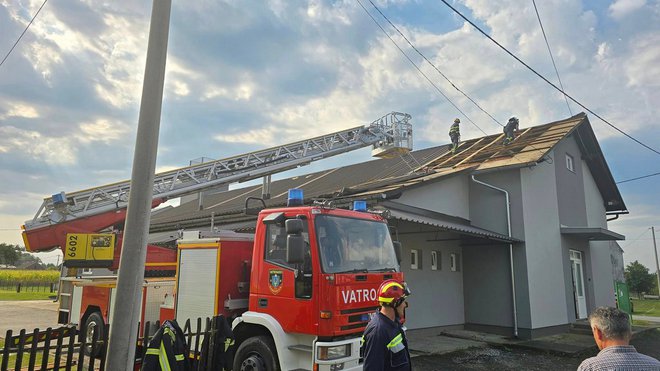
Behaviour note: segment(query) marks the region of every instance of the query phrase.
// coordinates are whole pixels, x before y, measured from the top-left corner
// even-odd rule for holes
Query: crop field
[[[27,300],[45,300],[56,294],[54,291],[54,284],[58,282],[59,275],[59,271],[47,270],[0,270],[0,301]]]
[[[59,271],[51,270],[0,270],[0,281],[5,282],[14,282],[47,283],[57,283],[59,275]]]

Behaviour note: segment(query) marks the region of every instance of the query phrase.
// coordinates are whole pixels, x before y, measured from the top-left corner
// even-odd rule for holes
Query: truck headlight
[[[351,351],[350,350],[350,344],[344,344],[346,345],[330,346],[331,347],[325,346],[319,346],[318,351],[318,360],[333,360],[343,358],[350,356]]]

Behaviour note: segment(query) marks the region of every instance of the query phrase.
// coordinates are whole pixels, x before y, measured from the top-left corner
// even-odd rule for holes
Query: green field
[[[58,281],[59,275],[59,271],[51,270],[0,270],[0,281],[12,281],[27,282],[54,283]]]
[[[52,296],[57,294],[50,292],[49,284],[58,282],[60,272],[51,270],[0,270],[0,301],[33,300],[47,300]],[[21,292],[16,292],[16,285],[21,282]]]
[[[649,316],[660,317],[660,300],[644,300],[632,299],[633,304],[634,308],[633,316],[636,315]]]
[[[56,293],[50,293],[49,291],[43,292],[22,292],[18,293],[14,290],[9,291],[5,290],[0,290],[0,301],[8,301],[31,300],[49,300],[51,296],[58,294]]]

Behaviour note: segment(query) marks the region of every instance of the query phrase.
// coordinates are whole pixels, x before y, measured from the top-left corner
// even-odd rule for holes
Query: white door
[[[581,251],[569,250],[572,270],[572,277],[575,296],[577,315],[578,319],[586,318],[587,314],[586,299],[584,289],[583,269],[582,260],[582,255]]]

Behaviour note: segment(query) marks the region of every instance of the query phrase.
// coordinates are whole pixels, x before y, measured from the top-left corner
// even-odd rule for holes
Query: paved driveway
[[[44,330],[48,327],[58,327],[57,320],[57,315],[58,303],[55,303],[50,300],[37,300],[33,301],[0,301],[0,337],[4,338],[8,329],[10,329],[16,332],[25,329],[30,332],[36,328]]]

